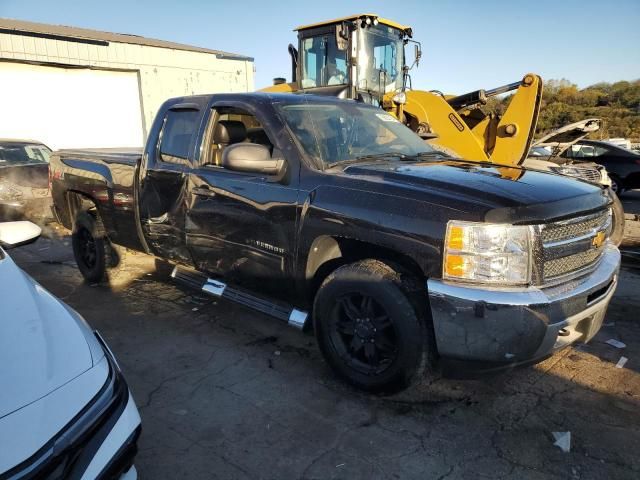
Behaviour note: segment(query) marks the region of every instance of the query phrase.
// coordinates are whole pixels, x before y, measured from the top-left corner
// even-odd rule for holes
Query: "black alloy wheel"
[[[353,368],[366,375],[374,375],[382,373],[396,360],[398,353],[398,339],[393,323],[386,310],[370,296],[355,292],[343,296],[336,302],[332,315],[330,335],[333,346],[338,354]]]

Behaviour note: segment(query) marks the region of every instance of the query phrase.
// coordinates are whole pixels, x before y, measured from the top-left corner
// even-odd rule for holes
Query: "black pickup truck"
[[[102,281],[118,263],[117,244],[175,262],[172,276],[202,290],[278,317],[299,328],[312,327],[326,360],[337,373],[361,389],[394,391],[405,387],[423,376],[442,372],[456,375],[498,370],[537,362],[569,344],[588,341],[599,329],[617,283],[620,255],[608,239],[611,228],[610,200],[605,191],[593,185],[552,174],[458,160],[432,150],[423,140],[388,114],[368,105],[324,97],[251,93],[192,96],[167,100],[158,112],[143,151],[71,150],[56,152],[51,159],[52,193],[59,221],[72,230],[73,247],[79,269],[88,281]]]

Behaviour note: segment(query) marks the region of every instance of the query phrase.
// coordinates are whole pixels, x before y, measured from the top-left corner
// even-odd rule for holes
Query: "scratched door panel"
[[[297,189],[290,186],[268,181],[266,178],[226,171],[217,167],[204,167],[192,173],[190,180],[192,193],[188,207],[186,222],[187,243],[193,257],[200,269],[252,288],[274,292],[289,288],[294,251],[297,196]]]

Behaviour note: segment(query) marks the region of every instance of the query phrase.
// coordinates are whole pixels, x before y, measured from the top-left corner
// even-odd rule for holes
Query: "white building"
[[[0,138],[27,138],[42,141],[54,149],[74,147],[138,147],[143,144],[156,112],[163,101],[170,97],[205,93],[254,91],[254,70],[252,58],[240,55],[130,35],[4,19],[0,19]]]

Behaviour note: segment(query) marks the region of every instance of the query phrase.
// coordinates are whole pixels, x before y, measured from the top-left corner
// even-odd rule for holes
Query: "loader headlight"
[[[443,274],[444,279],[487,284],[520,285],[529,283],[531,279],[531,257],[532,231],[530,227],[457,221],[450,221],[447,226],[444,251]]]
[[[393,102],[398,105],[401,105],[406,104],[407,99],[406,94],[405,92],[400,92],[395,94],[392,98]]]

